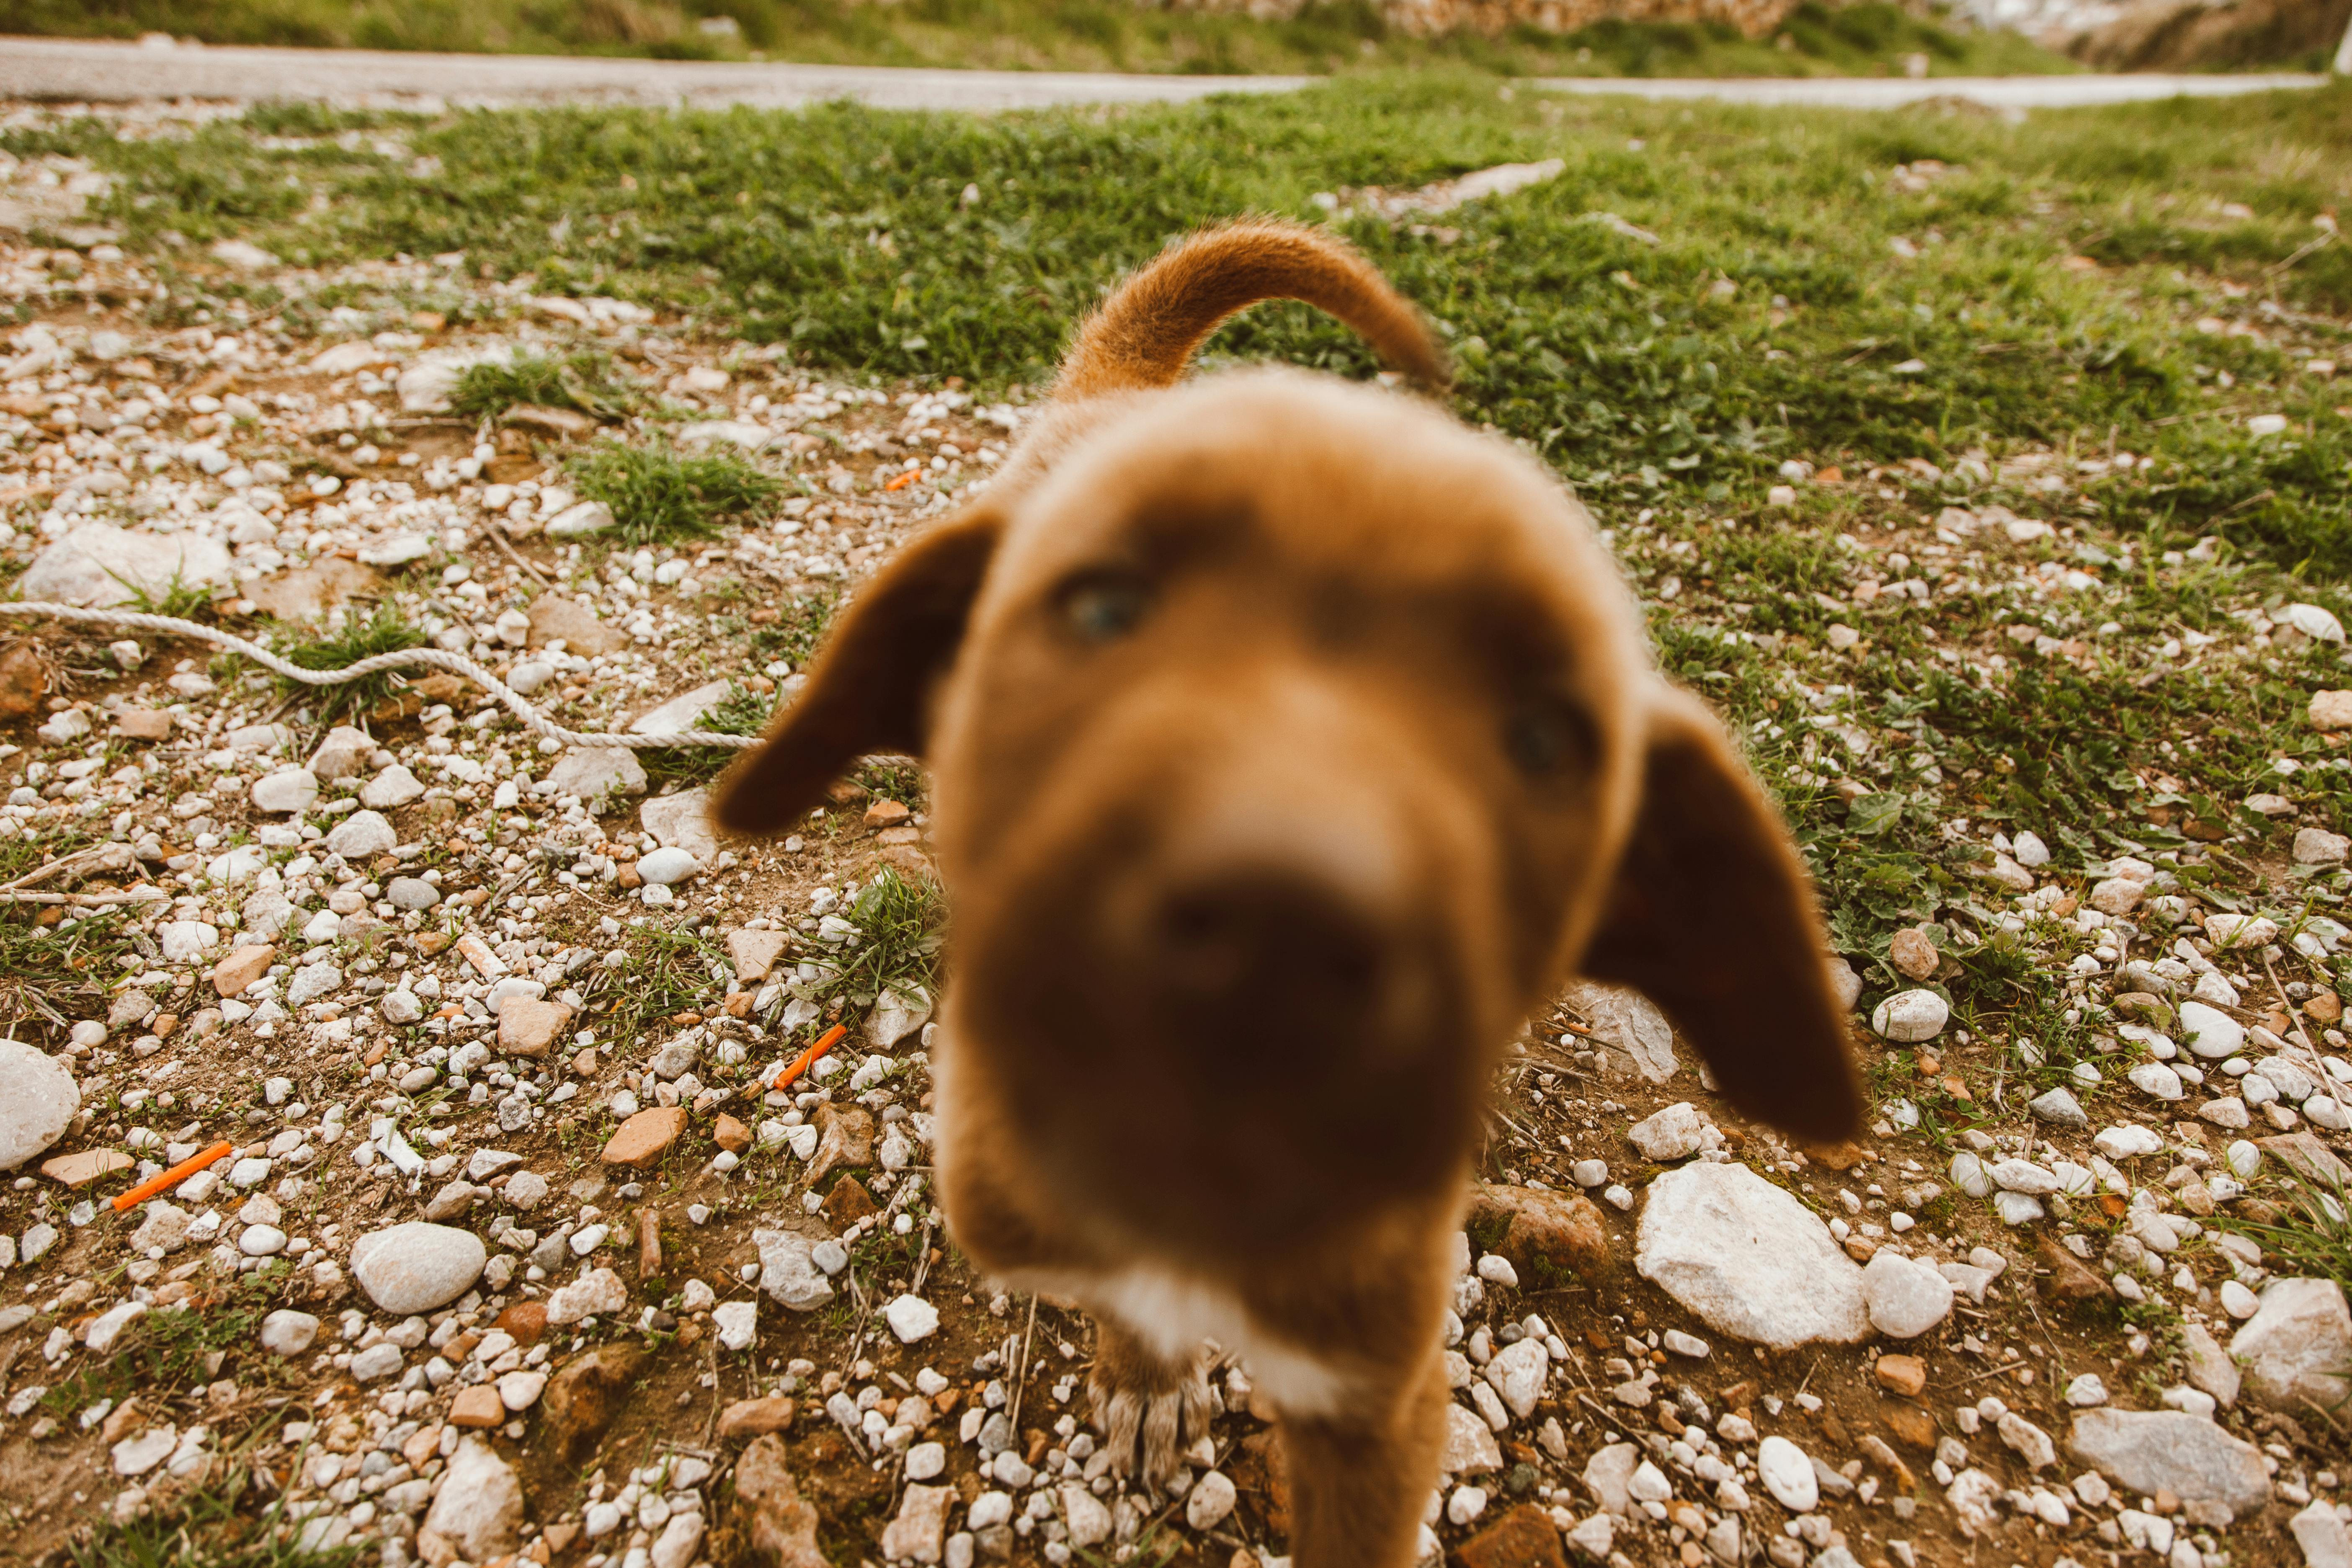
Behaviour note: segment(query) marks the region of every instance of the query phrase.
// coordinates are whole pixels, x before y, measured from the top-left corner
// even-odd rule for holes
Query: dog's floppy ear
[[[1632,985],[1650,996],[1703,1056],[1726,1096],[1741,1110],[1791,1134],[1819,1142],[1851,1137],[1860,1121],[1860,1093],[1846,1046],[1846,1021],[1828,978],[1824,947],[1806,874],[1782,826],[1715,721],[1695,697],[1661,686],[1653,702],[1641,803],[1609,906],[1581,967],[1591,978]]]
[[[929,531],[909,544],[867,585],[836,624],[798,698],[775,721],[762,744],[719,785],[713,818],[727,832],[772,835],[817,804],[826,787],[859,755],[893,752],[921,754],[932,688],[958,654],[971,607],[1002,533],[1003,517],[992,508],[980,507]]]

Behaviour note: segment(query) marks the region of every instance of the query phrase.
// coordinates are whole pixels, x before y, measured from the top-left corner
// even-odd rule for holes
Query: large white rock
[[[251,787],[250,797],[257,809],[275,814],[292,814],[306,811],[318,798],[320,786],[318,779],[307,768],[290,767],[278,770],[257,780]]]
[[[164,535],[135,533],[103,523],[85,523],[42,551],[16,584],[16,598],[87,606],[109,606],[131,603],[140,590],[160,601],[176,576],[184,584],[208,586],[230,581],[234,563],[227,547],[204,535],[189,533]]]
[[[1951,1312],[1955,1295],[1953,1284],[1935,1268],[1882,1247],[1862,1272],[1870,1321],[1879,1331],[1893,1338],[1910,1339],[1931,1331]]]
[[[478,1563],[515,1550],[525,1507],[520,1480],[510,1465],[477,1438],[467,1437],[451,1457],[439,1489],[419,1532],[439,1536],[457,1549],[456,1555]]]
[[[903,1343],[911,1343],[925,1338],[937,1331],[940,1321],[938,1310],[931,1303],[910,1294],[902,1294],[888,1303],[884,1310],[885,1319],[896,1337]]]
[[[1688,1158],[1720,1139],[1709,1140],[1713,1130],[1696,1106],[1686,1101],[1668,1106],[1628,1128],[1628,1137],[1644,1158],[1656,1163],[1666,1163]]]
[[[81,1106],[77,1081],[71,1071],[54,1058],[16,1040],[0,1040],[0,1172],[15,1170],[46,1151],[61,1137]]]
[[[1677,1068],[1672,1026],[1654,1004],[1638,991],[1593,982],[1577,982],[1570,987],[1563,999],[1589,1021],[1595,1037],[1626,1053],[1644,1079],[1660,1085],[1672,1079]]]
[[[769,1295],[789,1310],[803,1312],[813,1310],[833,1299],[834,1289],[814,1260],[814,1243],[806,1237],[779,1230],[755,1229],[753,1240],[761,1260],[761,1283]]]
[[[551,792],[559,795],[571,795],[588,800],[609,794],[643,794],[648,780],[634,751],[616,747],[576,747],[566,751],[549,773],[547,783]]]
[[[352,1247],[352,1273],[377,1308],[399,1317],[432,1311],[464,1295],[479,1278],[487,1261],[487,1250],[481,1239],[469,1231],[425,1222],[407,1222],[361,1237]]]
[[[615,1271],[606,1267],[585,1269],[579,1278],[550,1293],[547,1301],[549,1324],[566,1324],[578,1322],[591,1317],[612,1317],[625,1310],[628,1300],[626,1286]]]
[[[2084,1411],[2074,1417],[2068,1446],[2072,1454],[2130,1491],[2150,1496],[2168,1489],[2183,1501],[2219,1503],[2239,1512],[2261,1507],[2269,1498],[2269,1480],[2261,1450],[2223,1430],[2208,1417],[2179,1411],[2131,1411],[2109,1407]]]
[[[2257,1313],[2236,1331],[2230,1343],[2230,1356],[2242,1370],[2246,1391],[2263,1404],[2291,1412],[2301,1410],[2307,1400],[2331,1411],[2339,1407],[2352,1392],[2352,1321],[2342,1289],[2334,1280],[2308,1278],[2275,1279],[2263,1290]]]
[[[405,765],[395,763],[383,770],[361,788],[360,796],[362,805],[376,810],[388,809],[409,804],[424,795],[426,788]]]
[[[1795,1198],[1738,1163],[1687,1164],[1653,1182],[1639,1226],[1635,1268],[1717,1330],[1741,1339],[1783,1349],[1812,1342],[1855,1342],[1871,1331],[1862,1270],[1841,1248],[1822,1220]]]

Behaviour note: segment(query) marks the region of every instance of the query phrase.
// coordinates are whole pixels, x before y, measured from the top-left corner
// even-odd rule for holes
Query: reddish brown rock
[[[35,716],[48,690],[48,673],[36,644],[19,640],[0,656],[0,721]]]
[[[1875,1367],[1875,1375],[1881,1385],[1896,1394],[1908,1397],[1917,1398],[1926,1387],[1927,1369],[1925,1362],[1917,1356],[1890,1353],[1879,1356]]]
[[[845,1229],[853,1223],[879,1212],[879,1206],[866,1187],[853,1176],[843,1176],[825,1196],[822,1211],[835,1230]]]
[[[1888,1430],[1900,1441],[1908,1447],[1923,1451],[1933,1451],[1938,1440],[1938,1430],[1935,1418],[1926,1410],[1915,1405],[1890,1403],[1882,1407],[1881,1415]]]
[[[617,1129],[602,1153],[603,1163],[644,1167],[656,1163],[685,1131],[689,1115],[683,1107],[649,1108],[634,1114]]]
[[[1507,1185],[1479,1187],[1473,1200],[1467,1226],[1475,1243],[1485,1250],[1500,1254],[1511,1262],[1526,1289],[1551,1289],[1570,1281],[1590,1281],[1604,1279],[1613,1271],[1615,1261],[1600,1209],[1582,1194]]]
[[[560,1002],[510,998],[500,1007],[497,1046],[501,1053],[536,1058],[546,1056],[562,1039],[573,1016],[573,1008]]]
[[[540,1404],[543,1433],[555,1452],[568,1463],[584,1458],[620,1413],[627,1387],[644,1372],[648,1358],[634,1345],[607,1344],[587,1352],[566,1363],[548,1383]]]
[[[738,1461],[732,1478],[737,1497],[750,1510],[749,1532],[753,1552],[777,1568],[832,1568],[816,1543],[818,1510],[801,1496],[798,1485],[789,1468],[786,1447],[780,1436],[770,1435],[755,1438]]]
[[[1533,1504],[1520,1504],[1481,1530],[1453,1554],[1459,1568],[1567,1568],[1559,1534],[1542,1508]]]
[[[134,1163],[129,1155],[113,1150],[91,1150],[48,1159],[40,1167],[41,1174],[68,1187],[81,1186],[118,1171],[131,1168]]]
[[[751,1131],[746,1124],[730,1115],[722,1113],[716,1118],[712,1134],[714,1140],[723,1150],[740,1155],[749,1151],[752,1141]]]
[[[790,1426],[795,1413],[795,1400],[783,1396],[770,1396],[735,1401],[720,1413],[717,1427],[718,1436],[723,1439],[756,1436],[784,1430]]]
[[[544,1300],[522,1300],[507,1307],[493,1321],[492,1328],[508,1333],[520,1345],[527,1348],[536,1344],[547,1328],[547,1308]]]
[[[224,998],[235,998],[264,975],[277,955],[277,948],[271,944],[249,944],[236,948],[216,964],[212,974],[212,982],[218,995]]]
[[[906,805],[895,800],[883,799],[874,802],[863,814],[866,826],[879,828],[894,826],[906,821],[911,814]]]
[[[503,1404],[495,1386],[488,1383],[463,1388],[452,1402],[447,1422],[459,1427],[486,1428],[498,1426],[507,1419]]]
[[[173,730],[173,715],[167,710],[127,710],[118,713],[116,727],[118,735],[124,739],[153,742],[167,739]]]

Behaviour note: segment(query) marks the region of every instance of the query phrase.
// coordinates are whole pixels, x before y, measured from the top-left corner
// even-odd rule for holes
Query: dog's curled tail
[[[1057,399],[1081,399],[1113,392],[1169,386],[1180,379],[1195,351],[1225,319],[1255,302],[1271,299],[1297,299],[1336,317],[1370,342],[1391,365],[1433,389],[1447,384],[1450,367],[1420,313],[1350,247],[1326,232],[1280,220],[1256,218],[1207,229],[1182,240],[1128,278],[1080,330],[1054,390]]]

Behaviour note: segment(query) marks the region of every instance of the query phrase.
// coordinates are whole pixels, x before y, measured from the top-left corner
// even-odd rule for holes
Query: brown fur
[[[1849,1132],[1859,1103],[1801,865],[1716,724],[1649,668],[1633,607],[1582,511],[1533,462],[1414,400],[1290,373],[1246,373],[1170,385],[1213,321],[1267,290],[1315,300],[1422,374],[1442,364],[1411,311],[1352,252],[1312,231],[1256,223],[1199,236],[1133,278],[1081,332],[1053,408],[986,497],[902,552],[852,605],[798,703],[722,790],[719,817],[735,831],[780,831],[861,752],[919,750],[934,770],[934,840],[955,913],[954,976],[937,1053],[940,1193],[961,1245],[1000,1279],[1078,1299],[1097,1317],[1097,1407],[1120,1462],[1161,1479],[1201,1418],[1200,1339],[1239,1348],[1278,1411],[1295,1492],[1299,1568],[1384,1568],[1410,1562],[1444,1428],[1437,1336],[1486,1092],[1507,1041],[1562,981],[1580,972],[1638,984],[1669,1011],[1741,1109],[1812,1138]]]

